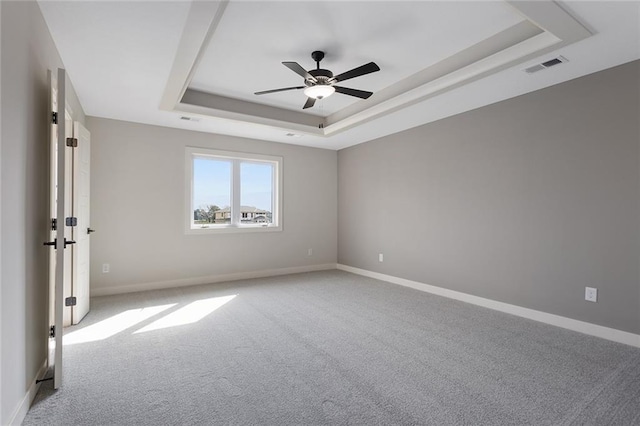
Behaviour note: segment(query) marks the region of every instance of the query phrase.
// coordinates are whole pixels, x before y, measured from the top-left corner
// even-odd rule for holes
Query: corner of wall
[[[35,378],[31,382],[30,386],[22,399],[6,423],[0,419],[1,424],[16,425],[21,425],[24,420],[35,397],[40,387],[40,383],[38,383],[38,379],[45,376],[47,369],[47,360],[45,359]]]

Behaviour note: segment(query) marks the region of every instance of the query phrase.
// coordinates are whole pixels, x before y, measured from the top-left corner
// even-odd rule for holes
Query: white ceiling
[[[87,115],[332,149],[339,149],[522,94],[640,58],[640,2],[518,2],[514,4],[498,1],[452,2],[411,1],[297,2],[265,1],[197,2],[193,7],[190,1],[99,2],[95,1],[40,1],[40,6],[69,75]],[[296,61],[307,69],[316,68],[309,54],[314,50],[326,50],[322,66],[339,73],[373,60],[382,71],[350,80],[341,85],[376,92],[368,101],[336,94],[306,111],[301,110],[305,98],[301,90],[256,96],[255,91],[300,85],[303,79],[282,65],[281,61]],[[523,69],[559,55],[569,58],[569,62],[534,74],[526,74]],[[199,122],[180,120],[181,115],[197,117]],[[286,133],[297,133],[301,137],[288,137]]]
[[[326,53],[320,67],[331,69],[335,75],[374,60],[381,67],[381,71],[351,80],[340,85],[375,92],[391,85],[523,20],[516,10],[503,2],[468,3],[463,6],[453,2],[369,2],[364,8],[362,2],[347,2],[339,4],[326,2],[231,2],[225,11],[222,19],[195,72],[190,88],[234,98],[300,111],[306,99],[301,90],[256,97],[253,93],[257,91],[303,85],[303,78],[283,66],[282,61],[298,62],[308,70],[316,67],[310,53],[318,49]],[[337,95],[316,103],[315,107],[302,112],[326,116],[360,100],[349,96]]]

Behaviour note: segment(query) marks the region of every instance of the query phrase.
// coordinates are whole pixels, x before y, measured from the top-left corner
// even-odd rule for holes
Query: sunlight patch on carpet
[[[159,319],[135,332],[134,334],[167,328],[177,326],[191,324],[199,321],[237,296],[238,295],[231,295],[229,296],[217,297],[195,301]]]
[[[63,346],[98,341],[106,339],[119,333],[133,326],[176,305],[176,303],[164,305],[128,310],[104,320],[76,331],[70,332],[63,337]]]

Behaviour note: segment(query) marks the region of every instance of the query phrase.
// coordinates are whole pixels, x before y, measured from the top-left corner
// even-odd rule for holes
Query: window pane
[[[192,203],[193,213],[193,221],[194,225],[204,226],[208,224],[219,223],[229,223],[231,219],[231,162],[200,157],[194,157],[193,162],[193,198]]]
[[[241,208],[241,223],[248,224],[273,223],[273,170],[274,166],[270,163],[241,162],[240,176],[241,188],[240,194]]]

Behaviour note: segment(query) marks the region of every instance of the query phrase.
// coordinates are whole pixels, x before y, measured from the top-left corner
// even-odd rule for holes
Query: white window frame
[[[185,233],[203,235],[215,233],[272,232],[282,231],[283,225],[283,158],[278,156],[217,150],[213,149],[193,147],[186,147],[185,152],[186,189],[185,212]],[[194,224],[193,187],[193,163],[195,158],[207,158],[231,161],[231,224],[211,224],[204,226]],[[240,164],[244,162],[261,163],[269,163],[273,164],[272,187],[272,223],[259,223],[253,224],[241,222],[240,204],[241,200]]]

